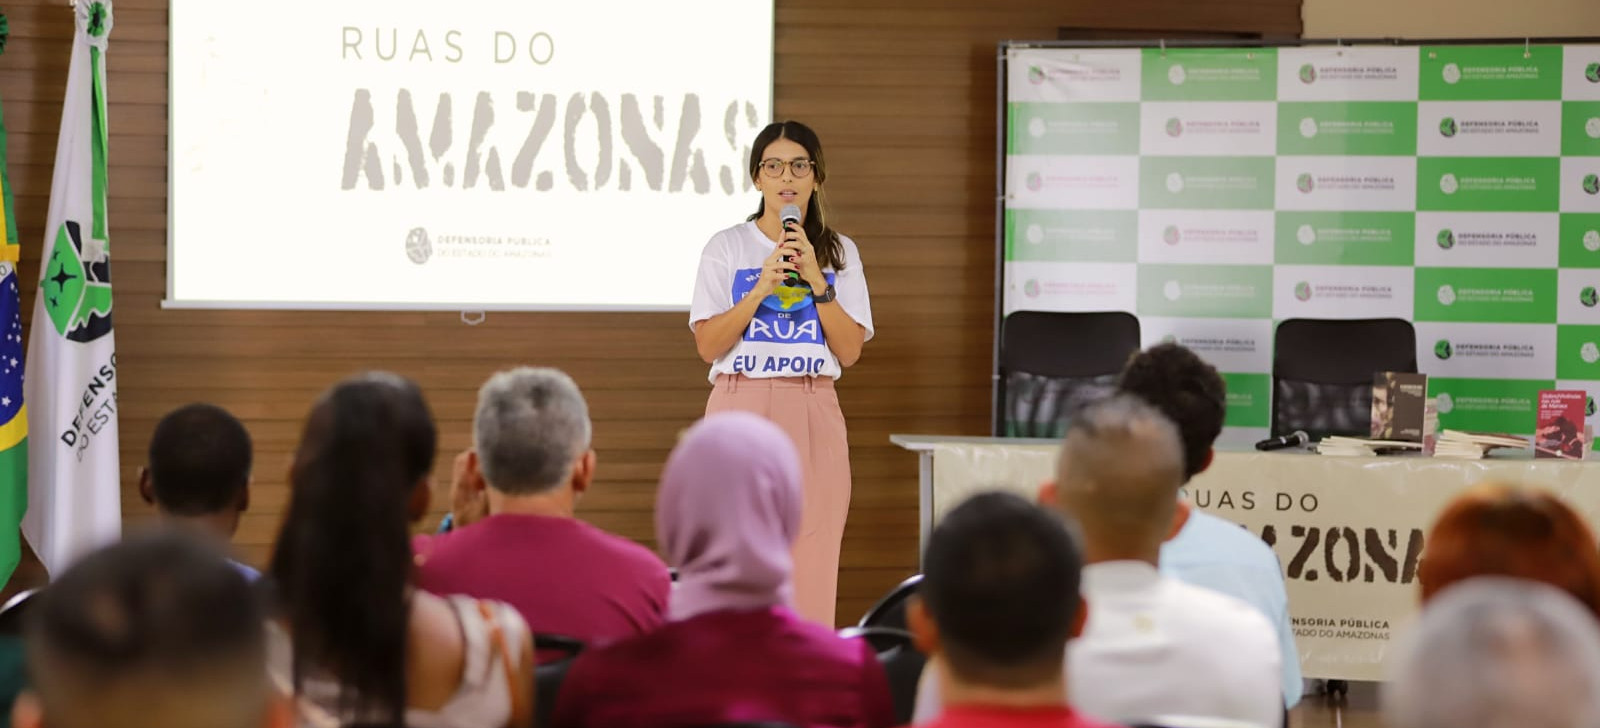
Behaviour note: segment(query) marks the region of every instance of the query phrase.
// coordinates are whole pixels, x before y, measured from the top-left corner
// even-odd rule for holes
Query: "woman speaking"
[[[811,129],[795,120],[768,125],[755,137],[748,172],[762,199],[756,211],[746,222],[716,233],[706,245],[699,265],[690,318],[699,355],[711,365],[712,392],[705,411],[742,410],[761,414],[779,425],[793,440],[801,456],[804,482],[802,525],[793,553],[797,611],[805,617],[833,627],[840,551],[851,491],[846,427],[833,384],[844,368],[856,363],[873,329],[867,285],[855,243],[826,225],[823,190],[826,172],[820,141]]]

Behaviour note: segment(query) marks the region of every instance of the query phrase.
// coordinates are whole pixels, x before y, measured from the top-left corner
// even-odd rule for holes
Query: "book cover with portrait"
[[[1374,439],[1423,443],[1426,411],[1427,378],[1425,374],[1398,372],[1381,372],[1374,376],[1372,399],[1370,436]]]

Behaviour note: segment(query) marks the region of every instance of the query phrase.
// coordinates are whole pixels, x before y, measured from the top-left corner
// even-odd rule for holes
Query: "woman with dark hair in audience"
[[[791,550],[801,524],[801,466],[793,442],[778,426],[755,414],[734,411],[710,415],[686,432],[664,467],[657,503],[657,534],[669,564],[679,570],[679,582],[670,600],[669,623],[656,631],[580,655],[563,685],[552,722],[562,728],[666,728],[749,721],[768,721],[816,727],[886,727],[895,723],[886,677],[871,647],[862,640],[848,640],[794,614]]]
[[[422,394],[413,382],[392,374],[370,373],[344,380],[322,396],[309,416],[290,471],[291,499],[269,570],[280,599],[281,617],[274,625],[273,676],[295,694],[300,726],[362,725],[416,728],[490,728],[531,726],[533,657],[530,635],[522,618],[509,606],[461,597],[441,598],[413,589],[409,526],[426,512],[437,433]]]
[[[1490,481],[1460,494],[1447,506],[1430,531],[1418,571],[1424,603],[1451,585],[1473,577],[1489,575],[1519,578],[1542,582],[1565,591],[1600,618],[1600,548],[1584,520],[1558,497],[1543,490]]]

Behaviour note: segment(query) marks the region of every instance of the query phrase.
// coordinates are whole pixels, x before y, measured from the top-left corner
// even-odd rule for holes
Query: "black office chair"
[[[922,574],[915,574],[902,581],[868,610],[857,623],[857,628],[866,628],[883,627],[900,630],[908,629],[905,614],[907,600],[915,593],[922,579]]]
[[[884,668],[898,725],[910,725],[913,716],[920,677],[926,664],[926,657],[915,647],[912,635],[907,630],[884,627],[851,627],[840,630],[841,637],[865,639],[876,652],[880,665]]]
[[[558,659],[541,661],[535,668],[536,687],[535,724],[536,728],[543,728],[550,725],[561,686],[573,662],[586,646],[582,641],[562,635],[536,634],[533,639],[536,653],[560,652],[562,656]]]
[[[1062,436],[1066,417],[1081,399],[1111,387],[1131,354],[1140,348],[1139,320],[1127,312],[1054,312],[1020,311],[1008,315],[1002,322],[997,399],[999,406],[993,428],[998,436],[1053,438]]]
[[[1417,372],[1415,330],[1410,322],[1400,319],[1327,320],[1315,319],[1290,319],[1278,324],[1274,344],[1271,434],[1276,437],[1304,429],[1314,440],[1331,435],[1367,437],[1370,433],[1373,375],[1384,371]]]

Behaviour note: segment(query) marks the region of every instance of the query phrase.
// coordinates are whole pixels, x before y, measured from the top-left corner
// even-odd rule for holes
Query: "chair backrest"
[[[535,651],[545,656],[535,668],[535,727],[542,728],[550,725],[561,686],[573,662],[586,646],[582,641],[562,635],[536,634],[533,638]],[[547,659],[550,652],[562,653],[563,657],[553,660]]]
[[[1332,435],[1369,436],[1373,375],[1383,371],[1417,372],[1415,330],[1410,322],[1400,319],[1370,319],[1348,320],[1288,319],[1279,324],[1275,334],[1271,415],[1271,435],[1280,436],[1304,429],[1314,439]]]
[[[1140,348],[1140,330],[1137,318],[1126,312],[1058,312],[1020,311],[1008,315],[1002,323],[1000,339],[998,407],[993,431],[1002,436],[1058,438],[1064,430],[1064,419],[1071,411],[1076,399],[1093,390],[1110,387],[1132,353]]]
[[[908,629],[905,614],[906,602],[915,593],[922,579],[922,574],[915,574],[902,581],[868,610],[858,622],[857,626],[861,628],[884,627],[903,630]]]
[[[916,648],[912,635],[907,630],[884,627],[850,627],[840,631],[841,637],[865,639],[875,650],[879,662],[885,672],[898,725],[910,725],[915,709],[916,697],[921,675],[926,663],[926,656]]]

